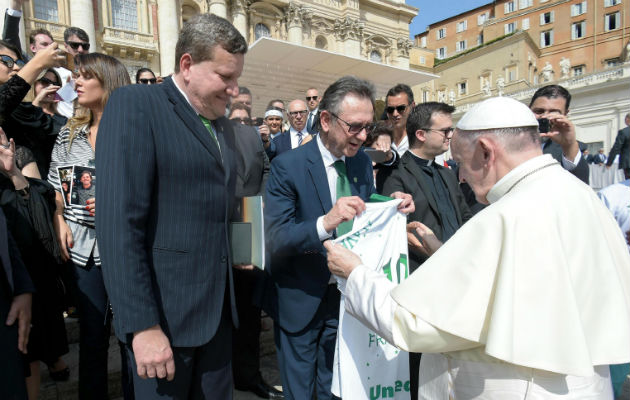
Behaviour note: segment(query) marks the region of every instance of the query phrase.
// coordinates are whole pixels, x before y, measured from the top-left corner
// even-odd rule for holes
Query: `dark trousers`
[[[73,265],[75,299],[79,316],[80,336],[79,345],[79,398],[83,400],[88,399],[108,399],[108,351],[111,332],[111,316],[108,299],[103,280],[101,267],[95,266],[91,257],[86,266]],[[123,393],[126,400],[133,400],[133,392],[130,385],[129,372],[126,360],[124,348],[119,342],[121,352]]]
[[[25,383],[25,367],[23,358],[17,347],[18,341],[18,327],[19,321],[17,321],[11,326],[6,326],[5,322],[7,318],[11,303],[2,289],[0,291],[0,399],[7,400],[23,400],[27,399],[27,395]]]
[[[257,286],[263,281],[263,271],[256,269],[248,271],[233,269],[235,297],[235,302],[239,320],[239,328],[234,328],[232,348],[232,368],[235,388],[246,388],[258,384],[262,379],[260,372],[260,351],[261,309],[253,305],[253,294]]]
[[[316,392],[318,400],[326,400],[336,398],[331,394],[332,372],[336,338],[339,319],[339,306],[340,294],[335,285],[328,285],[327,291],[312,321],[302,331],[295,333],[288,332],[279,327],[279,324],[274,324],[274,330],[278,361],[282,380],[285,399],[290,400],[306,400],[313,399]]]
[[[175,375],[172,381],[157,378],[143,379],[139,377],[131,343],[126,344],[127,361],[134,372],[133,377],[133,386],[136,398],[144,400],[159,399],[205,399],[228,400],[232,399],[231,345],[232,325],[229,315],[229,307],[224,307],[222,319],[215,335],[208,343],[198,347],[172,347],[175,364]]]

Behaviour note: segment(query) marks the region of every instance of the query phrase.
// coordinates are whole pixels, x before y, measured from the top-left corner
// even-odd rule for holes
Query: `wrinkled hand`
[[[433,254],[441,247],[443,243],[437,238],[432,230],[422,223],[417,221],[413,221],[407,225],[408,239],[409,239],[410,232],[415,232],[420,238],[420,240],[412,233],[411,234],[414,238],[414,242],[415,249],[429,256]]]
[[[15,144],[13,139],[8,140],[2,128],[0,126],[0,172],[8,175],[14,172],[17,168],[15,161]],[[8,148],[4,147],[8,145]]]
[[[328,267],[331,273],[340,277],[347,279],[355,267],[363,263],[360,257],[351,251],[339,244],[335,244],[330,240],[323,242],[327,252]]]
[[[326,232],[330,232],[338,227],[342,223],[346,221],[351,221],[356,216],[361,214],[365,209],[365,204],[362,199],[356,196],[349,196],[347,197],[342,197],[338,199],[331,210],[324,216],[323,221],[324,228]]]
[[[235,264],[234,263],[233,268],[239,270],[244,270],[251,271],[255,268],[253,264],[243,265],[245,264]]]
[[[403,201],[399,204],[398,209],[401,212],[407,214],[411,213],[415,211],[415,205],[412,196],[409,194],[401,192],[394,192],[389,196],[396,199],[402,199]]]
[[[6,325],[10,326],[14,324],[17,319],[18,323],[18,349],[25,354],[27,353],[27,347],[31,325],[30,327],[31,319],[31,309],[32,297],[31,293],[24,293],[14,297],[6,321]]]
[[[61,250],[61,256],[63,261],[70,260],[69,249],[73,247],[73,236],[71,231],[69,227],[65,221],[62,215],[55,215],[53,219],[53,223],[58,242]]]
[[[60,88],[60,86],[53,85],[49,85],[41,90],[33,100],[32,103],[34,106],[41,107],[41,103],[42,101],[46,96],[51,95],[57,92]],[[56,99],[53,101],[57,102],[60,101]]]
[[[91,216],[95,216],[95,198],[91,198],[87,200],[86,203],[87,204],[85,208],[89,211],[90,215]]]
[[[137,367],[138,376],[143,379],[150,378],[167,378],[168,381],[172,381],[175,374],[175,365],[172,351],[169,340],[158,325],[135,333],[132,342],[132,346]]]
[[[572,122],[568,118],[567,116],[559,114],[554,114],[547,117],[551,121],[550,132],[540,134],[541,137],[548,137],[553,141],[557,143],[562,147],[564,156],[570,160],[574,159],[579,151],[579,146],[576,137],[575,128]]]

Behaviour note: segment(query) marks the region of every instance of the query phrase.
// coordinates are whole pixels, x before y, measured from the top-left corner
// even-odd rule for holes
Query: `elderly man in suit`
[[[237,155],[232,124],[224,117],[226,103],[238,87],[237,80],[242,71],[247,44],[241,34],[225,19],[209,14],[197,14],[184,25],[177,41],[175,74],[160,85],[131,85],[114,92],[110,98],[101,122],[96,157],[97,168],[107,169],[109,173],[100,178],[97,195],[103,202],[96,223],[105,281],[114,314],[114,323],[118,338],[125,343],[130,362],[137,370],[133,382],[136,398],[191,398],[232,399],[231,348],[232,324],[238,324],[235,308],[229,240],[229,221],[234,211]]]
[[[386,193],[401,191],[412,195],[415,205],[415,211],[408,216],[410,272],[415,271],[429,256],[420,249],[418,241],[413,233],[421,222],[432,229],[436,236],[443,242],[449,239],[462,224],[473,216],[460,189],[455,175],[451,170],[436,163],[434,159],[448,150],[453,133],[452,119],[451,114],[455,111],[454,107],[444,103],[430,102],[416,105],[407,116],[406,128],[410,148],[402,157],[396,169],[385,169],[378,176],[377,188]],[[417,399],[420,358],[419,353],[410,353],[410,378],[411,385],[410,394],[412,399]]]
[[[568,117],[571,95],[564,87],[557,85],[547,85],[539,89],[534,93],[529,106],[538,120],[546,117],[549,121],[549,132],[541,132],[543,154],[549,154],[560,163],[562,167],[587,184],[589,183],[589,170],[587,161],[582,156],[579,143],[576,138],[575,127]]]
[[[368,82],[352,77],[344,77],[332,84],[325,92],[320,104],[320,116],[321,130],[316,139],[295,150],[282,154],[274,160],[266,190],[265,222],[267,244],[271,257],[271,277],[276,290],[277,314],[275,318],[275,337],[284,393],[287,399],[312,399],[316,393],[318,400],[331,399],[332,368],[339,313],[339,293],[327,268],[323,241],[350,231],[353,217],[362,212],[369,197],[374,191],[372,166],[369,158],[360,148],[373,124],[374,108],[373,87]],[[400,207],[402,212],[413,212],[412,196],[395,192],[392,196],[404,199]]]
[[[290,102],[288,108],[288,117],[290,124],[290,129],[275,137],[272,142],[267,151],[270,160],[284,152],[298,147],[307,142],[311,137],[306,128],[308,111],[306,103],[302,100],[297,99]]]
[[[626,179],[630,179],[630,112],[625,117],[626,128],[619,130],[613,146],[610,151],[606,165],[607,168],[610,168],[617,154],[619,154],[619,169],[623,169],[624,173]]]

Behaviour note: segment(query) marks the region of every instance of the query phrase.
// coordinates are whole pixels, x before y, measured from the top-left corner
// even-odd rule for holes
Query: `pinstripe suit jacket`
[[[190,105],[169,78],[161,85],[131,85],[116,90],[109,99],[100,125],[96,148],[96,167],[99,174],[96,193],[99,203],[96,225],[105,283],[114,313],[114,326],[119,339],[128,343],[131,333],[159,324],[175,347],[193,347],[207,343],[214,335],[219,324],[228,287],[233,321],[237,324],[228,240],[228,220],[233,211],[236,175],[236,156],[233,130],[228,120],[222,117],[214,122],[221,151]]]

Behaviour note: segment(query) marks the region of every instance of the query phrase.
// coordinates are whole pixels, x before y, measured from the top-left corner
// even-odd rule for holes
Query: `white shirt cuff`
[[[8,9],[7,7],[6,12],[9,16],[16,17],[22,17],[22,11],[16,10],[9,8]]]
[[[332,234],[326,231],[324,228],[323,222],[324,216],[320,216],[317,220],[316,222],[316,226],[318,235],[320,241],[323,241],[332,237]]]
[[[576,168],[579,162],[582,155],[580,151],[578,151],[576,156],[574,160],[570,160],[563,154],[561,163],[562,163],[563,168],[567,170],[567,171],[571,171]]]

